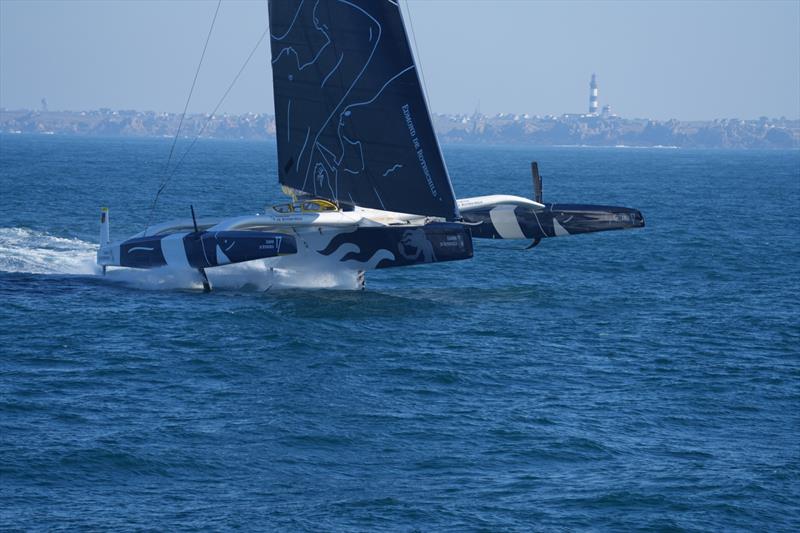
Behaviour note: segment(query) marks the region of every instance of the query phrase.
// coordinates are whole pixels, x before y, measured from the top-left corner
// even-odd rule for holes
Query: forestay
[[[279,171],[279,180],[285,186],[340,203],[385,210],[456,219],[459,215],[451,184],[433,128],[398,5],[392,0],[270,0],[269,9]]]

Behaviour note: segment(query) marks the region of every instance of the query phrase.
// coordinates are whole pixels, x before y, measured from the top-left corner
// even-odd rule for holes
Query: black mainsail
[[[385,210],[456,219],[459,214],[451,184],[432,125],[398,4],[392,0],[269,0],[269,11],[279,173],[280,183],[290,188],[340,203]]]

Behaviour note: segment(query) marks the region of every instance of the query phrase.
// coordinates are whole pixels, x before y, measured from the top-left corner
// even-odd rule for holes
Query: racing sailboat
[[[456,200],[429,111],[399,7],[395,0],[269,0],[269,14],[279,182],[292,201],[269,209],[267,213],[212,220],[185,219],[152,226],[122,242],[110,242],[108,209],[101,211],[101,242],[96,261],[105,269],[108,265],[135,268],[176,267],[197,270],[210,291],[205,269],[239,262],[264,261],[270,267],[300,272],[304,269],[363,272],[375,269],[472,258],[474,238],[531,239],[535,245],[544,237],[644,226],[643,218],[636,209],[565,204],[542,204],[539,170],[533,165],[536,200],[502,194]]]

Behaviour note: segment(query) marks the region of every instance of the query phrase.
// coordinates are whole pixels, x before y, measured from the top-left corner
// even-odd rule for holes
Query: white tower
[[[591,79],[590,89],[589,114],[594,115],[598,115],[598,86],[596,80],[596,76],[593,72]]]

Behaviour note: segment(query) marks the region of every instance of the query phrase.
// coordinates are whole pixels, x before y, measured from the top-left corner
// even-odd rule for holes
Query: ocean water
[[[115,272],[102,279],[93,265],[100,205],[111,207],[112,238],[141,231],[169,149],[169,140],[87,139],[44,136],[2,136],[0,148],[0,530],[514,531],[633,530],[798,531],[800,523],[800,152],[444,146],[456,192],[462,197],[496,192],[530,196],[529,160],[540,161],[546,201],[618,204],[640,208],[648,221],[646,229],[547,240],[529,252],[521,242],[477,241],[474,260],[368,273],[366,291],[352,291],[341,280],[307,279],[302,289],[270,288],[258,266],[210,270],[215,292],[203,295],[194,276],[167,272]],[[191,203],[203,217],[255,212],[280,199],[272,143],[203,141],[171,181],[153,220],[185,216]]]

